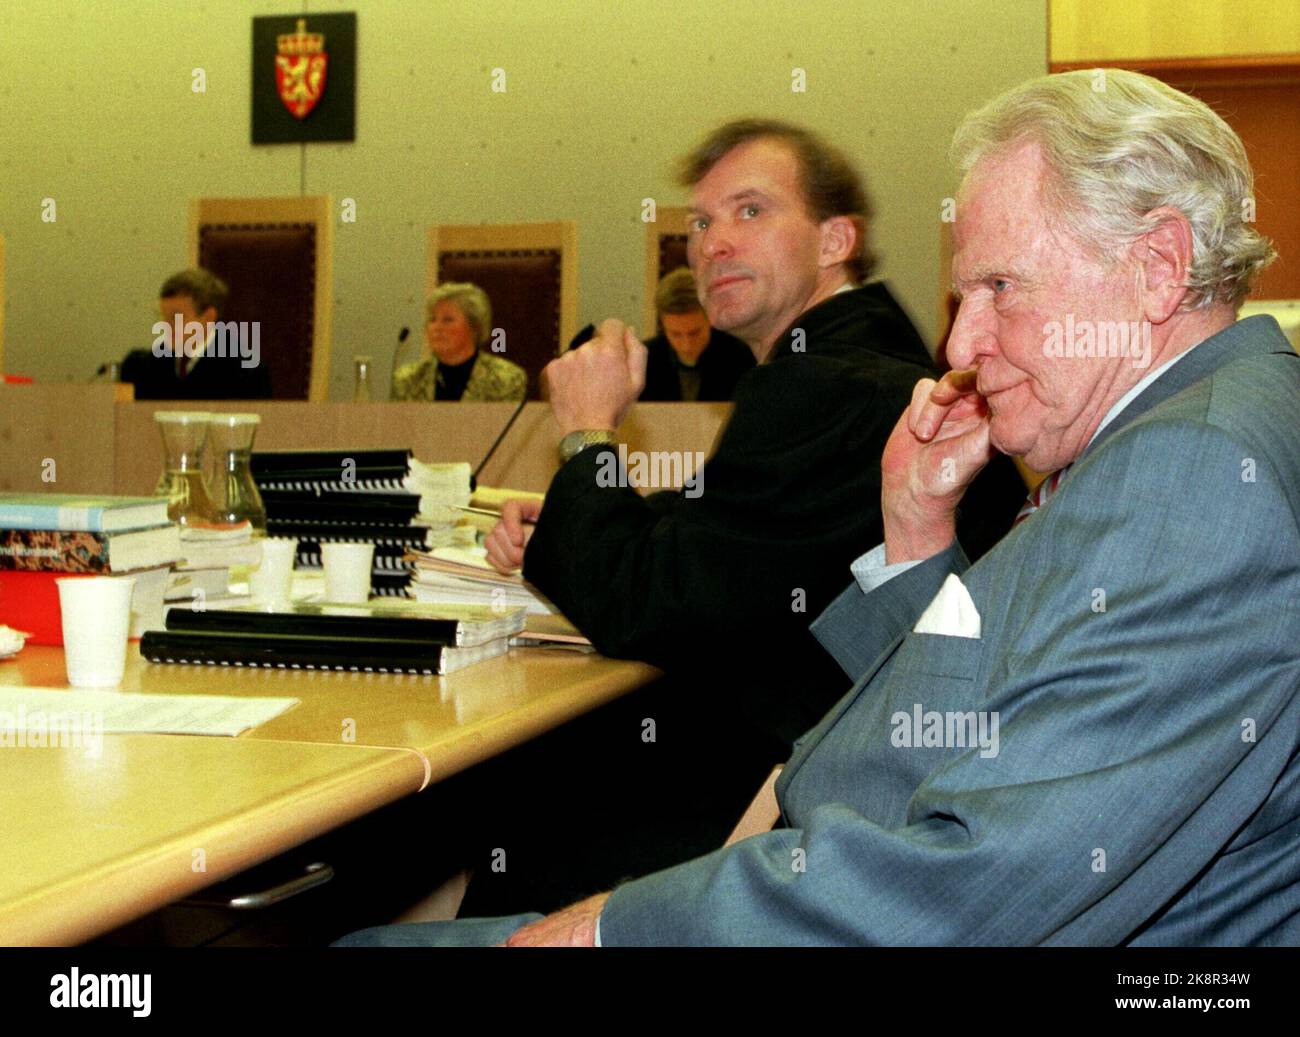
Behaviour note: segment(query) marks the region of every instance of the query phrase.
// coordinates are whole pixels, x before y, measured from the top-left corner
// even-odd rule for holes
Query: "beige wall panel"
[[[117,387],[109,384],[90,385],[0,385],[0,492],[47,492],[93,494],[113,493],[114,482],[114,418]],[[161,467],[161,451],[159,447],[152,479],[145,492],[152,492]]]

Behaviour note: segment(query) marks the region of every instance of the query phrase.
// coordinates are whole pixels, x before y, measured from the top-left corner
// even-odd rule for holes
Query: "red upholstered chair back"
[[[486,292],[492,307],[494,329],[504,331],[504,350],[498,354],[524,368],[528,375],[528,398],[540,399],[540,372],[577,331],[577,229],[575,221],[557,221],[552,223],[448,225],[430,226],[427,231],[426,297],[438,285],[450,282],[470,282]]]
[[[538,377],[543,367],[556,356],[561,342],[561,298],[562,256],[558,249],[463,250],[443,252],[438,257],[438,283],[470,282],[482,289],[491,303],[494,329],[504,332],[505,349],[500,355],[526,369],[529,379],[529,399],[538,399]]]
[[[687,255],[687,234],[661,234],[658,239],[659,255],[657,274],[659,279],[675,269],[688,266]],[[658,334],[660,330],[657,319],[652,333]]]
[[[325,401],[329,395],[333,292],[332,257],[334,212],[330,195],[247,198],[195,198],[189,202],[188,252],[191,264],[208,268],[228,283],[230,294],[223,320],[259,322],[259,351],[271,379],[274,398]]]
[[[687,259],[687,236],[683,234],[660,235],[659,242],[659,254],[658,275],[659,279],[676,268],[689,266]]]
[[[231,293],[223,321],[260,321],[260,354],[269,371],[275,399],[306,399],[309,395],[313,355],[316,278],[316,225],[309,223],[235,224],[208,224],[199,226],[199,264],[225,281]]]

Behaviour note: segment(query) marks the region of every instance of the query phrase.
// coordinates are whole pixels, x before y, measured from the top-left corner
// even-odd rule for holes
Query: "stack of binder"
[[[322,567],[321,544],[328,542],[361,542],[375,545],[371,592],[380,596],[410,597],[412,564],[406,557],[410,551],[426,551],[439,546],[473,542],[473,529],[463,525],[457,508],[467,506],[471,494],[469,464],[427,464],[417,461],[408,449],[364,450],[268,451],[253,453],[250,469],[266,508],[268,536],[294,539],[298,542],[295,567],[312,571]]]
[[[167,613],[164,630],[147,632],[141,640],[141,654],[151,662],[252,667],[443,675],[507,653],[511,638],[524,631],[525,610],[467,606],[432,606],[402,602],[373,602],[366,605],[297,604],[288,612],[265,612],[253,606],[199,610],[175,607]]]

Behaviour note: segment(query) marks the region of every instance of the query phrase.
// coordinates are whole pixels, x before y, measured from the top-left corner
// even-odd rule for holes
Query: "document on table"
[[[0,736],[19,731],[54,730],[73,721],[92,723],[98,733],[155,733],[236,736],[278,716],[299,702],[297,698],[142,694],[80,689],[56,690],[0,685]]]

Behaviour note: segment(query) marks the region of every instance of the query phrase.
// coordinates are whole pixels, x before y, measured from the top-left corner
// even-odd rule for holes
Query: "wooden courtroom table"
[[[659,672],[648,665],[527,647],[445,677],[431,677],[149,664],[132,643],[121,691],[295,697],[301,704],[239,738],[157,735],[105,735],[103,756],[93,761],[81,748],[10,748],[0,752],[0,775],[10,838],[0,868],[0,944],[80,942],[236,873],[542,733],[648,682]],[[31,646],[0,665],[0,683],[43,688],[67,688],[62,648]],[[193,872],[190,859],[196,846],[207,851],[207,872]]]
[[[508,655],[475,665],[445,677],[206,666],[149,663],[140,656],[137,642],[131,644],[121,691],[160,694],[200,694],[299,698],[300,704],[241,737],[251,740],[412,750],[422,761],[427,773],[419,789],[541,734],[651,681],[659,672],[651,666],[565,651],[533,648],[513,648]],[[19,686],[67,688],[62,648],[29,645],[13,660],[0,664],[0,682]]]
[[[85,941],[210,885],[419,789],[426,771],[417,754],[405,751],[191,736],[105,735],[98,759],[81,748],[7,747],[0,751],[0,802],[5,822],[4,854],[0,854],[0,946],[70,944]]]
[[[0,753],[8,817],[20,819],[0,867],[0,943],[65,943],[88,939],[225,878],[534,737],[654,679],[653,667],[570,653],[525,648],[444,678],[147,664],[132,646],[122,691],[295,697],[301,704],[239,739],[156,735],[104,736],[104,757],[92,761],[77,749],[9,749]],[[255,446],[264,449],[411,447],[421,461],[479,461],[515,409],[507,403],[134,402],[120,385],[0,385],[0,491],[150,494],[164,462],[154,410],[252,411],[262,416]],[[481,476],[481,483],[544,492],[557,467],[558,431],[547,403],[529,403]],[[730,404],[638,404],[619,433],[630,450],[707,453],[730,412]],[[0,666],[0,683],[49,688],[67,687],[61,649],[30,646]],[[197,844],[208,850],[207,872],[190,871],[190,854]]]

